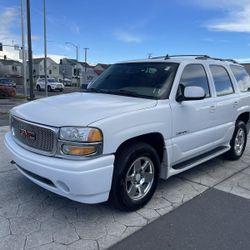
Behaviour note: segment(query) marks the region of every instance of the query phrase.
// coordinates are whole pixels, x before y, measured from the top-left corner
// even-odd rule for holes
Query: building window
[[[13,65],[12,66],[12,71],[17,71],[17,66]]]

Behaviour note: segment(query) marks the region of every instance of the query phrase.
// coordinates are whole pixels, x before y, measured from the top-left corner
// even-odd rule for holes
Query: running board
[[[213,150],[198,156],[191,159],[172,166],[172,169],[177,171],[180,172],[184,171],[200,164],[205,162],[222,154],[226,152],[230,149],[230,146],[221,146],[214,149]]]

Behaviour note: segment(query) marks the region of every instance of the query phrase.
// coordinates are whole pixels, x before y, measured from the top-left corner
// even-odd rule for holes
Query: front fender
[[[99,121],[90,125],[101,129],[103,133],[104,141],[103,153],[108,154],[115,153],[120,145],[126,141],[132,138],[151,133],[159,133],[163,135],[164,141],[170,139],[172,130],[171,114],[171,110],[169,105],[166,101],[163,103],[151,108],[139,110],[122,114]]]

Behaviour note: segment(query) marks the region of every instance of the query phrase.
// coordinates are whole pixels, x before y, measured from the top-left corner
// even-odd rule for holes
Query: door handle
[[[216,109],[216,105],[211,105],[209,108],[211,113],[213,113]]]
[[[236,101],[233,103],[233,107],[237,107],[239,103],[240,102]]]

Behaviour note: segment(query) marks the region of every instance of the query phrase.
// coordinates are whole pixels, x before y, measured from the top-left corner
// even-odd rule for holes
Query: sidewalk
[[[10,109],[11,109],[16,106],[24,103],[27,102],[25,99],[11,98],[3,98],[1,99],[0,100],[0,126],[7,126],[9,123],[9,113]]]

